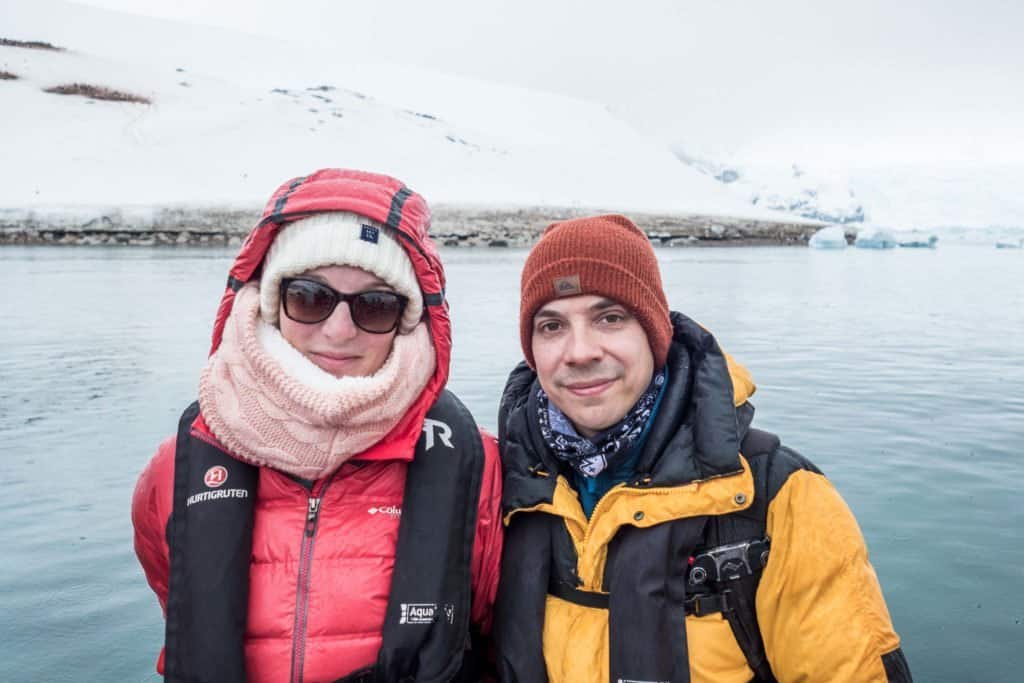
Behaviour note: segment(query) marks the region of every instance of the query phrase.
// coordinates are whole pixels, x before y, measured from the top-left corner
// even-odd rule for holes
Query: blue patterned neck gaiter
[[[595,477],[608,467],[609,462],[618,454],[628,451],[641,435],[650,417],[660,391],[666,380],[666,371],[662,369],[655,373],[649,386],[622,420],[605,431],[590,438],[581,436],[561,410],[551,402],[543,389],[538,389],[538,418],[543,438],[555,456],[585,476]]]

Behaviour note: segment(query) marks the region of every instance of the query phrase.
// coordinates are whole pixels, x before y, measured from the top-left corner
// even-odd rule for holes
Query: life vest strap
[[[589,591],[584,591],[569,585],[563,581],[552,580],[549,586],[549,594],[562,600],[585,607],[603,609],[607,610],[609,606],[609,595],[606,593],[601,593]]]
[[[725,614],[732,611],[734,607],[731,590],[726,589],[716,593],[699,593],[688,596],[684,602],[684,608],[688,616],[702,617],[714,613],[721,613]]]

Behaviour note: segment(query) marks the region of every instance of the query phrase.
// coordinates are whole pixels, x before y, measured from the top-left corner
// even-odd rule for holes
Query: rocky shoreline
[[[156,209],[130,209],[0,210],[0,245],[213,246],[239,246],[258,218],[257,210],[203,208],[160,208]],[[550,222],[572,217],[607,212],[600,209],[542,207],[520,208],[485,208],[436,204],[433,208],[432,235],[439,244],[448,247],[526,247],[531,245]],[[654,244],[665,246],[712,246],[805,245],[821,224],[762,220],[690,214],[627,213],[646,232]]]

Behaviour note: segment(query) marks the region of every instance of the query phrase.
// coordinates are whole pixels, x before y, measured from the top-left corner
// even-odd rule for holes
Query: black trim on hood
[[[260,229],[270,224],[279,225],[288,222],[292,222],[304,218],[320,214],[326,212],[321,210],[311,211],[303,211],[288,213],[273,213],[266,216],[257,224],[256,229]]]
[[[387,220],[385,225],[410,244],[429,262],[422,246],[419,242],[400,228],[403,209],[406,202],[414,193],[410,188],[404,186],[397,191],[393,197]],[[424,306],[443,306],[445,295],[443,291],[435,293],[423,292]]]
[[[227,279],[227,287],[236,293],[244,286],[245,282],[231,275],[229,275]]]
[[[254,230],[258,230],[268,225],[272,224],[279,225],[327,212],[322,210],[311,211],[307,210],[282,214],[276,213],[263,217]],[[395,234],[408,243],[425,259],[429,262],[425,251],[415,238],[400,229],[396,229]],[[435,293],[423,292],[425,306],[440,306],[444,304],[445,298],[444,291]]]
[[[408,198],[413,195],[413,191],[406,187],[401,187],[393,197],[386,224],[397,232],[402,232],[398,229],[401,221],[403,207]]]
[[[272,213],[275,216],[279,214],[283,211],[286,202],[299,186],[307,180],[309,176],[304,176],[294,180],[287,190],[276,202]]]
[[[407,200],[415,193],[407,187],[402,187],[394,194],[385,226],[394,230],[395,234],[410,245],[430,264],[430,261],[422,245],[413,237],[400,228],[403,207]],[[276,201],[273,212],[261,219],[254,230],[258,230],[270,224],[279,225],[327,212],[327,210],[310,210],[285,213],[281,212],[287,200],[309,176],[293,180],[287,192]],[[443,290],[435,293],[423,292],[424,306],[444,306],[445,294]],[[417,277],[418,282],[423,283],[421,279]],[[234,287],[234,292],[241,288]]]

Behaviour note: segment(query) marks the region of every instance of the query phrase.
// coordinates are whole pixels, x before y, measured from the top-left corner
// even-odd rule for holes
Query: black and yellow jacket
[[[686,317],[673,312],[674,338],[668,361],[670,382],[640,458],[635,480],[614,486],[599,502],[588,520],[559,462],[546,448],[536,420],[536,375],[523,363],[512,372],[503,397],[499,425],[504,474],[503,512],[507,526],[495,626],[501,680],[523,683],[650,683],[747,683],[754,680],[833,683],[911,681],[910,675],[856,520],[830,482],[806,459],[775,441],[765,452],[740,452],[754,412],[747,400],[755,388],[748,372],[721,351],[711,334]],[[770,555],[749,592],[756,617],[746,636],[720,612],[704,613],[683,607],[693,601],[686,584],[692,556],[753,527],[770,539]],[[756,642],[763,661],[750,663],[739,640]]]

